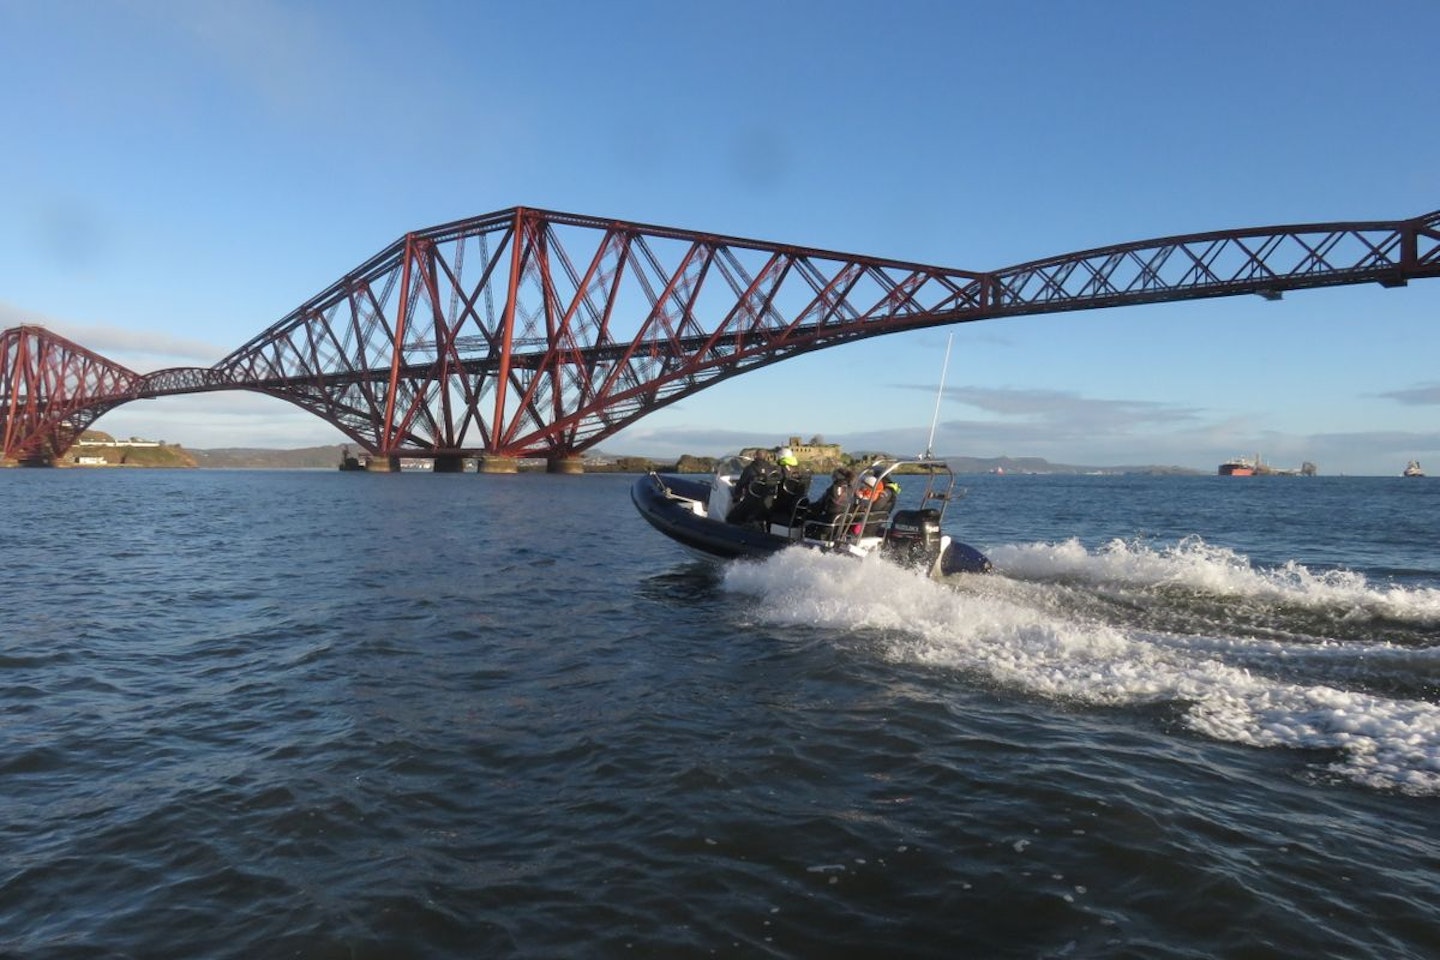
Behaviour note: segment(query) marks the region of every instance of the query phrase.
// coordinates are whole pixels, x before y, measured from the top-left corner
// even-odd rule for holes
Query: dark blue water
[[[1433,958],[1440,940],[1440,479],[975,477],[962,507],[965,537],[995,558],[999,575],[934,584],[876,562],[807,555],[725,567],[696,562],[632,513],[626,477],[0,470],[5,507],[0,563],[0,955],[18,957],[1336,957]]]

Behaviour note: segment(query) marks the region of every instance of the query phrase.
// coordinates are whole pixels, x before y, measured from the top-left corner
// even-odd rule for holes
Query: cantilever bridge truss
[[[135,399],[219,390],[250,390],[282,398],[328,421],[374,455],[393,456],[573,457],[654,410],[744,371],[802,353],[871,336],[988,318],[1242,294],[1277,297],[1286,290],[1372,282],[1392,287],[1440,274],[1440,211],[1405,220],[1266,227],[1162,238],[1079,252],[983,273],[526,208],[515,208],[408,234],[212,366],[136,373],[36,326],[0,332],[0,421],[5,459],[38,460],[59,455],[102,413]]]

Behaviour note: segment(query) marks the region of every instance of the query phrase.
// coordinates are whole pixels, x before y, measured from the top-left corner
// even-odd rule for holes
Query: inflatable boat
[[[853,490],[897,489],[901,482],[924,483],[918,501],[906,496],[904,508],[898,499],[852,497],[838,510],[828,497],[812,503],[808,490],[786,497],[784,490],[756,489],[754,483],[742,483],[751,458],[733,455],[722,460],[711,477],[701,478],[650,473],[637,479],[631,488],[632,499],[639,514],[657,530],[699,554],[721,558],[765,557],[790,548],[812,549],[860,557],[875,553],[901,565],[924,568],[930,576],[988,572],[992,564],[980,551],[953,538],[941,528],[947,509],[957,498],[953,470],[942,461],[927,458],[877,460],[854,474]]]

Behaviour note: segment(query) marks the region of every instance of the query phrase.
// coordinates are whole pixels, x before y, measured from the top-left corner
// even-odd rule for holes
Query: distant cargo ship
[[[1306,461],[1299,470],[1291,468],[1277,468],[1264,463],[1258,453],[1252,458],[1236,457],[1221,464],[1218,469],[1219,476],[1315,476],[1319,471],[1314,463]]]

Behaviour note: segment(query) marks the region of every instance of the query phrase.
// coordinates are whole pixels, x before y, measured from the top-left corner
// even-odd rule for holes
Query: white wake
[[[1253,570],[1241,557],[1191,541],[1161,552],[1117,544],[1093,554],[1074,542],[1007,547],[988,551],[1000,575],[961,577],[942,585],[874,558],[863,562],[794,549],[760,563],[733,563],[725,568],[725,589],[761,598],[754,615],[766,622],[876,632],[886,657],[976,674],[1025,694],[1106,706],[1169,702],[1183,703],[1185,722],[1196,732],[1224,741],[1263,747],[1322,748],[1339,752],[1332,771],[1364,785],[1422,795],[1440,795],[1440,706],[1423,700],[1395,699],[1323,685],[1289,683],[1223,662],[1217,653],[1253,645],[1255,656],[1286,656],[1286,645],[1243,637],[1149,632],[1116,624],[1053,601],[1058,581],[1179,585],[1221,596],[1263,596],[1283,605],[1336,604],[1418,623],[1440,619],[1440,591],[1373,586],[1351,573],[1312,574],[1298,565],[1270,572]],[[1440,664],[1440,647],[1396,651],[1392,644],[1331,644],[1328,655],[1359,658],[1399,653],[1433,673]]]

